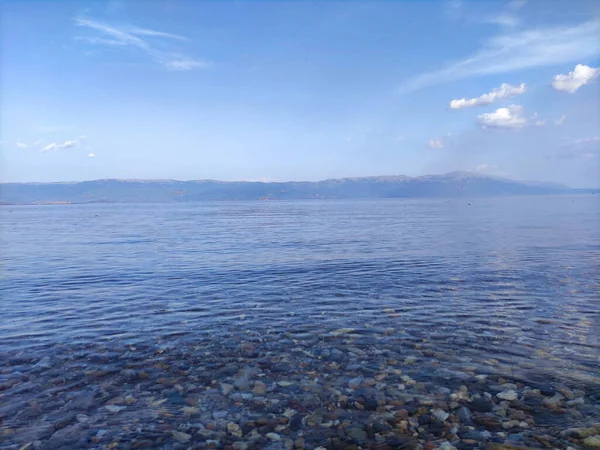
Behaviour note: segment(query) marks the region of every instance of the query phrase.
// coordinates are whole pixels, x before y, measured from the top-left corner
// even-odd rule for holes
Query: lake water
[[[567,426],[597,426],[600,419],[600,197],[585,195],[471,199],[421,199],[356,201],[224,202],[185,204],[112,204],[1,207],[0,448],[18,448],[25,444],[45,448],[117,448],[302,448],[387,445],[391,448],[422,448],[427,445],[477,448],[485,441],[540,446],[539,434],[561,442],[579,443],[584,437],[559,435]],[[468,407],[471,418],[457,418],[461,407]],[[490,403],[478,409],[477,401]]]

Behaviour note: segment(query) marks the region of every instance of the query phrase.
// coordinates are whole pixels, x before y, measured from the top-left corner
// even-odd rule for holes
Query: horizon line
[[[235,180],[222,180],[210,178],[196,179],[152,178],[101,178],[77,181],[0,181],[0,185],[15,184],[74,184],[98,181],[148,182],[208,182],[231,183],[258,183],[263,184],[286,183],[316,183],[328,181],[346,180],[398,178],[415,179],[430,177],[436,177],[461,174],[474,176],[478,178],[483,178],[496,179],[529,183],[548,183],[559,184],[566,187],[569,187],[563,183],[552,181],[526,180],[519,180],[498,175],[486,174],[475,171],[456,170],[443,173],[437,173],[414,176],[399,174],[387,175],[350,176],[322,179],[313,181],[305,180],[267,181],[257,179]]]

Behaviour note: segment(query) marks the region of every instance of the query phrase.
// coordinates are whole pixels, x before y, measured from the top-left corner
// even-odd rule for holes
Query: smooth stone
[[[367,435],[366,431],[361,428],[355,427],[353,427],[348,430],[348,436],[352,439],[358,441],[363,441],[367,439]]]
[[[550,397],[554,396],[556,392],[556,390],[553,385],[545,384],[541,386],[540,386],[539,390],[542,395]]]
[[[466,423],[471,422],[471,413],[470,411],[467,407],[463,406],[458,409],[456,414],[458,418],[461,423]]]
[[[261,381],[256,381],[252,390],[253,395],[261,396],[265,394],[267,389],[267,386]]]
[[[480,398],[476,399],[474,399],[470,402],[469,407],[472,410],[478,412],[491,412],[493,408],[493,404],[491,401]]]
[[[517,399],[518,398],[518,394],[516,391],[512,390],[505,390],[495,395],[499,398],[499,399],[509,401],[513,401]]]
[[[594,436],[588,437],[583,440],[583,444],[585,448],[592,449],[600,449],[600,435],[598,435]]]
[[[561,437],[573,437],[581,439],[595,435],[598,432],[593,428],[571,428],[561,432]]]
[[[230,384],[226,383],[221,383],[221,388],[223,395],[227,396],[234,388],[234,386]]]
[[[178,441],[181,442],[188,442],[191,438],[192,437],[190,434],[178,431],[173,431],[172,434],[173,438]]]
[[[125,407],[127,406],[110,405],[106,405],[104,408],[110,412],[113,413],[117,413],[127,408]]]
[[[433,409],[431,412],[434,417],[443,422],[449,417],[449,413],[448,413],[442,409]]]

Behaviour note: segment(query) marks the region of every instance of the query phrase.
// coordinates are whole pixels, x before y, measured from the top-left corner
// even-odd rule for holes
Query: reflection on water
[[[0,444],[21,445],[36,441],[38,445],[101,448],[113,442],[146,442],[139,447],[176,448],[188,445],[242,446],[293,445],[302,438],[306,447],[380,444],[412,447],[435,441],[456,445],[475,440],[500,442],[518,434],[523,444],[537,424],[556,425],[598,421],[600,342],[600,204],[594,195],[571,197],[531,197],[464,200],[412,200],[215,203],[174,205],[75,205],[44,207],[3,207],[0,211],[2,227],[2,312],[0,324],[0,418]],[[489,421],[509,419],[496,393],[513,390],[529,409],[514,430],[501,424],[496,431]],[[489,399],[492,394],[494,411],[470,411],[483,416],[452,426],[460,407]],[[417,423],[424,413],[410,404],[438,404],[450,417]],[[375,415],[395,414],[408,409],[408,416],[396,423]],[[311,418],[319,408],[337,412],[337,418]],[[304,418],[294,429],[292,416],[282,416],[289,409]],[[470,439],[464,435],[484,430],[492,434]],[[386,425],[380,432],[372,431],[375,418]],[[255,415],[282,422],[259,424]],[[558,393],[539,394],[550,383]],[[147,428],[132,426],[143,418]],[[225,393],[221,385],[233,386]]]

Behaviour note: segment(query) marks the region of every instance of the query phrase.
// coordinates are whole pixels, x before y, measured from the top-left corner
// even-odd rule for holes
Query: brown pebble
[[[405,420],[407,420],[409,417],[409,413],[406,409],[402,409],[400,410],[395,412],[394,415],[399,418]]]

